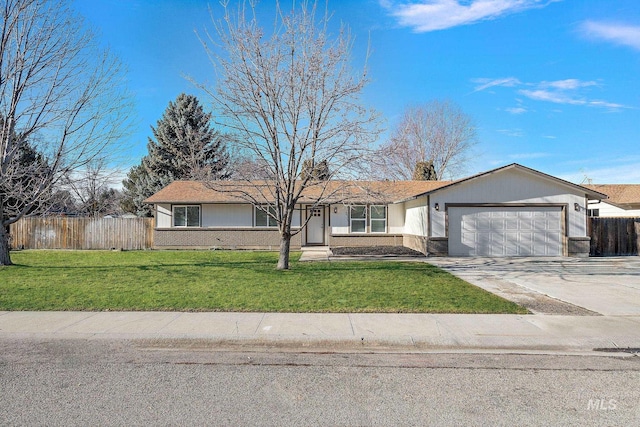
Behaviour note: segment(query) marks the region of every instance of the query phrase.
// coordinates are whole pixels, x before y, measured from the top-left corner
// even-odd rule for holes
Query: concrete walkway
[[[203,341],[212,346],[248,346],[275,347],[327,351],[387,351],[396,352],[419,351],[448,352],[453,351],[490,352],[494,351],[543,353],[548,352],[578,353],[591,352],[596,348],[640,348],[640,316],[584,316],[504,315],[408,314],[294,314],[272,313],[195,313],[173,312],[0,312],[0,339],[138,339],[162,342],[169,340],[194,340]]]

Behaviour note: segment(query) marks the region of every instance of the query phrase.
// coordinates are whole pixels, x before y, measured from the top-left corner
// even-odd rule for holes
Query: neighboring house
[[[606,194],[608,197],[606,201],[594,201],[589,204],[588,211],[588,215],[594,217],[640,217],[640,184],[593,184],[584,186],[595,191]]]
[[[333,182],[329,184],[341,189],[339,202],[315,206],[302,199],[293,226],[299,229],[305,219],[310,219],[304,230],[292,238],[291,247],[296,248],[307,245],[352,246],[404,245],[431,256],[589,256],[589,247],[586,220],[588,202],[607,198],[604,194],[516,164],[512,164],[457,181],[421,181]],[[258,200],[269,200],[268,181],[257,188],[246,183],[230,181],[216,184],[226,191],[217,191],[200,182],[176,181],[146,200],[156,206],[155,248],[255,248],[276,249],[279,244],[279,234],[274,221],[261,210],[240,199],[236,192],[245,191]]]

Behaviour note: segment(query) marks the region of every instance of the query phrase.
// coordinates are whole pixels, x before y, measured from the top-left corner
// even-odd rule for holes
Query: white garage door
[[[562,243],[561,208],[557,207],[451,207],[449,211],[449,256],[490,256],[494,257],[509,256],[562,256]]]

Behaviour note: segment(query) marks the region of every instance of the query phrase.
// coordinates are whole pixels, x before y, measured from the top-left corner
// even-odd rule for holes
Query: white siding
[[[331,234],[349,234],[349,207],[341,204],[337,204],[335,205],[330,205],[330,214]],[[337,207],[337,213],[334,213],[334,211]]]
[[[251,227],[253,224],[253,209],[252,205],[246,204],[206,204],[202,206],[202,227]]]
[[[301,224],[301,219],[304,214],[304,210],[302,210],[298,208],[299,209],[294,210],[294,215],[292,221],[292,227],[299,228]]]
[[[568,219],[568,237],[586,237],[586,211],[584,194],[577,194],[578,191],[525,171],[510,169],[505,170],[441,190],[431,195],[429,211],[432,216],[432,237],[445,237],[445,203],[452,203],[477,204],[484,203],[519,203],[542,204],[567,204],[566,214]],[[573,208],[576,202],[581,208],[578,212]],[[434,209],[435,203],[439,203],[440,207],[439,212]]]
[[[254,209],[253,205],[247,204],[204,204],[202,207],[202,227],[252,227],[254,223]],[[295,210],[292,222],[293,227],[300,227],[300,210]]]
[[[604,202],[593,204],[589,204],[588,207],[590,209],[599,209],[599,217],[640,217],[640,209],[630,210],[626,210],[613,205],[607,203],[603,201]]]
[[[156,204],[156,227],[161,228],[168,228],[172,227],[172,221],[171,204]]]
[[[405,222],[404,213],[404,204],[393,204],[388,206],[387,212],[388,212],[387,222],[388,234],[402,234],[404,231],[404,220]]]
[[[428,217],[427,197],[422,197],[415,200],[409,201],[404,203],[405,207],[405,218],[404,233],[419,236],[428,236],[428,227],[427,223]]]

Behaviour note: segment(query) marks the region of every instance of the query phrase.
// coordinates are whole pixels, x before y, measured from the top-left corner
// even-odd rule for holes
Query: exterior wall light
[[[336,214],[337,214],[338,210],[338,209],[337,205],[335,208],[334,206],[333,213]]]
[[[580,207],[579,203],[575,202],[577,203],[574,203],[574,207],[575,211],[580,211],[581,207]]]
[[[436,202],[434,206],[435,210],[438,211],[440,210],[440,206],[439,203]]]

